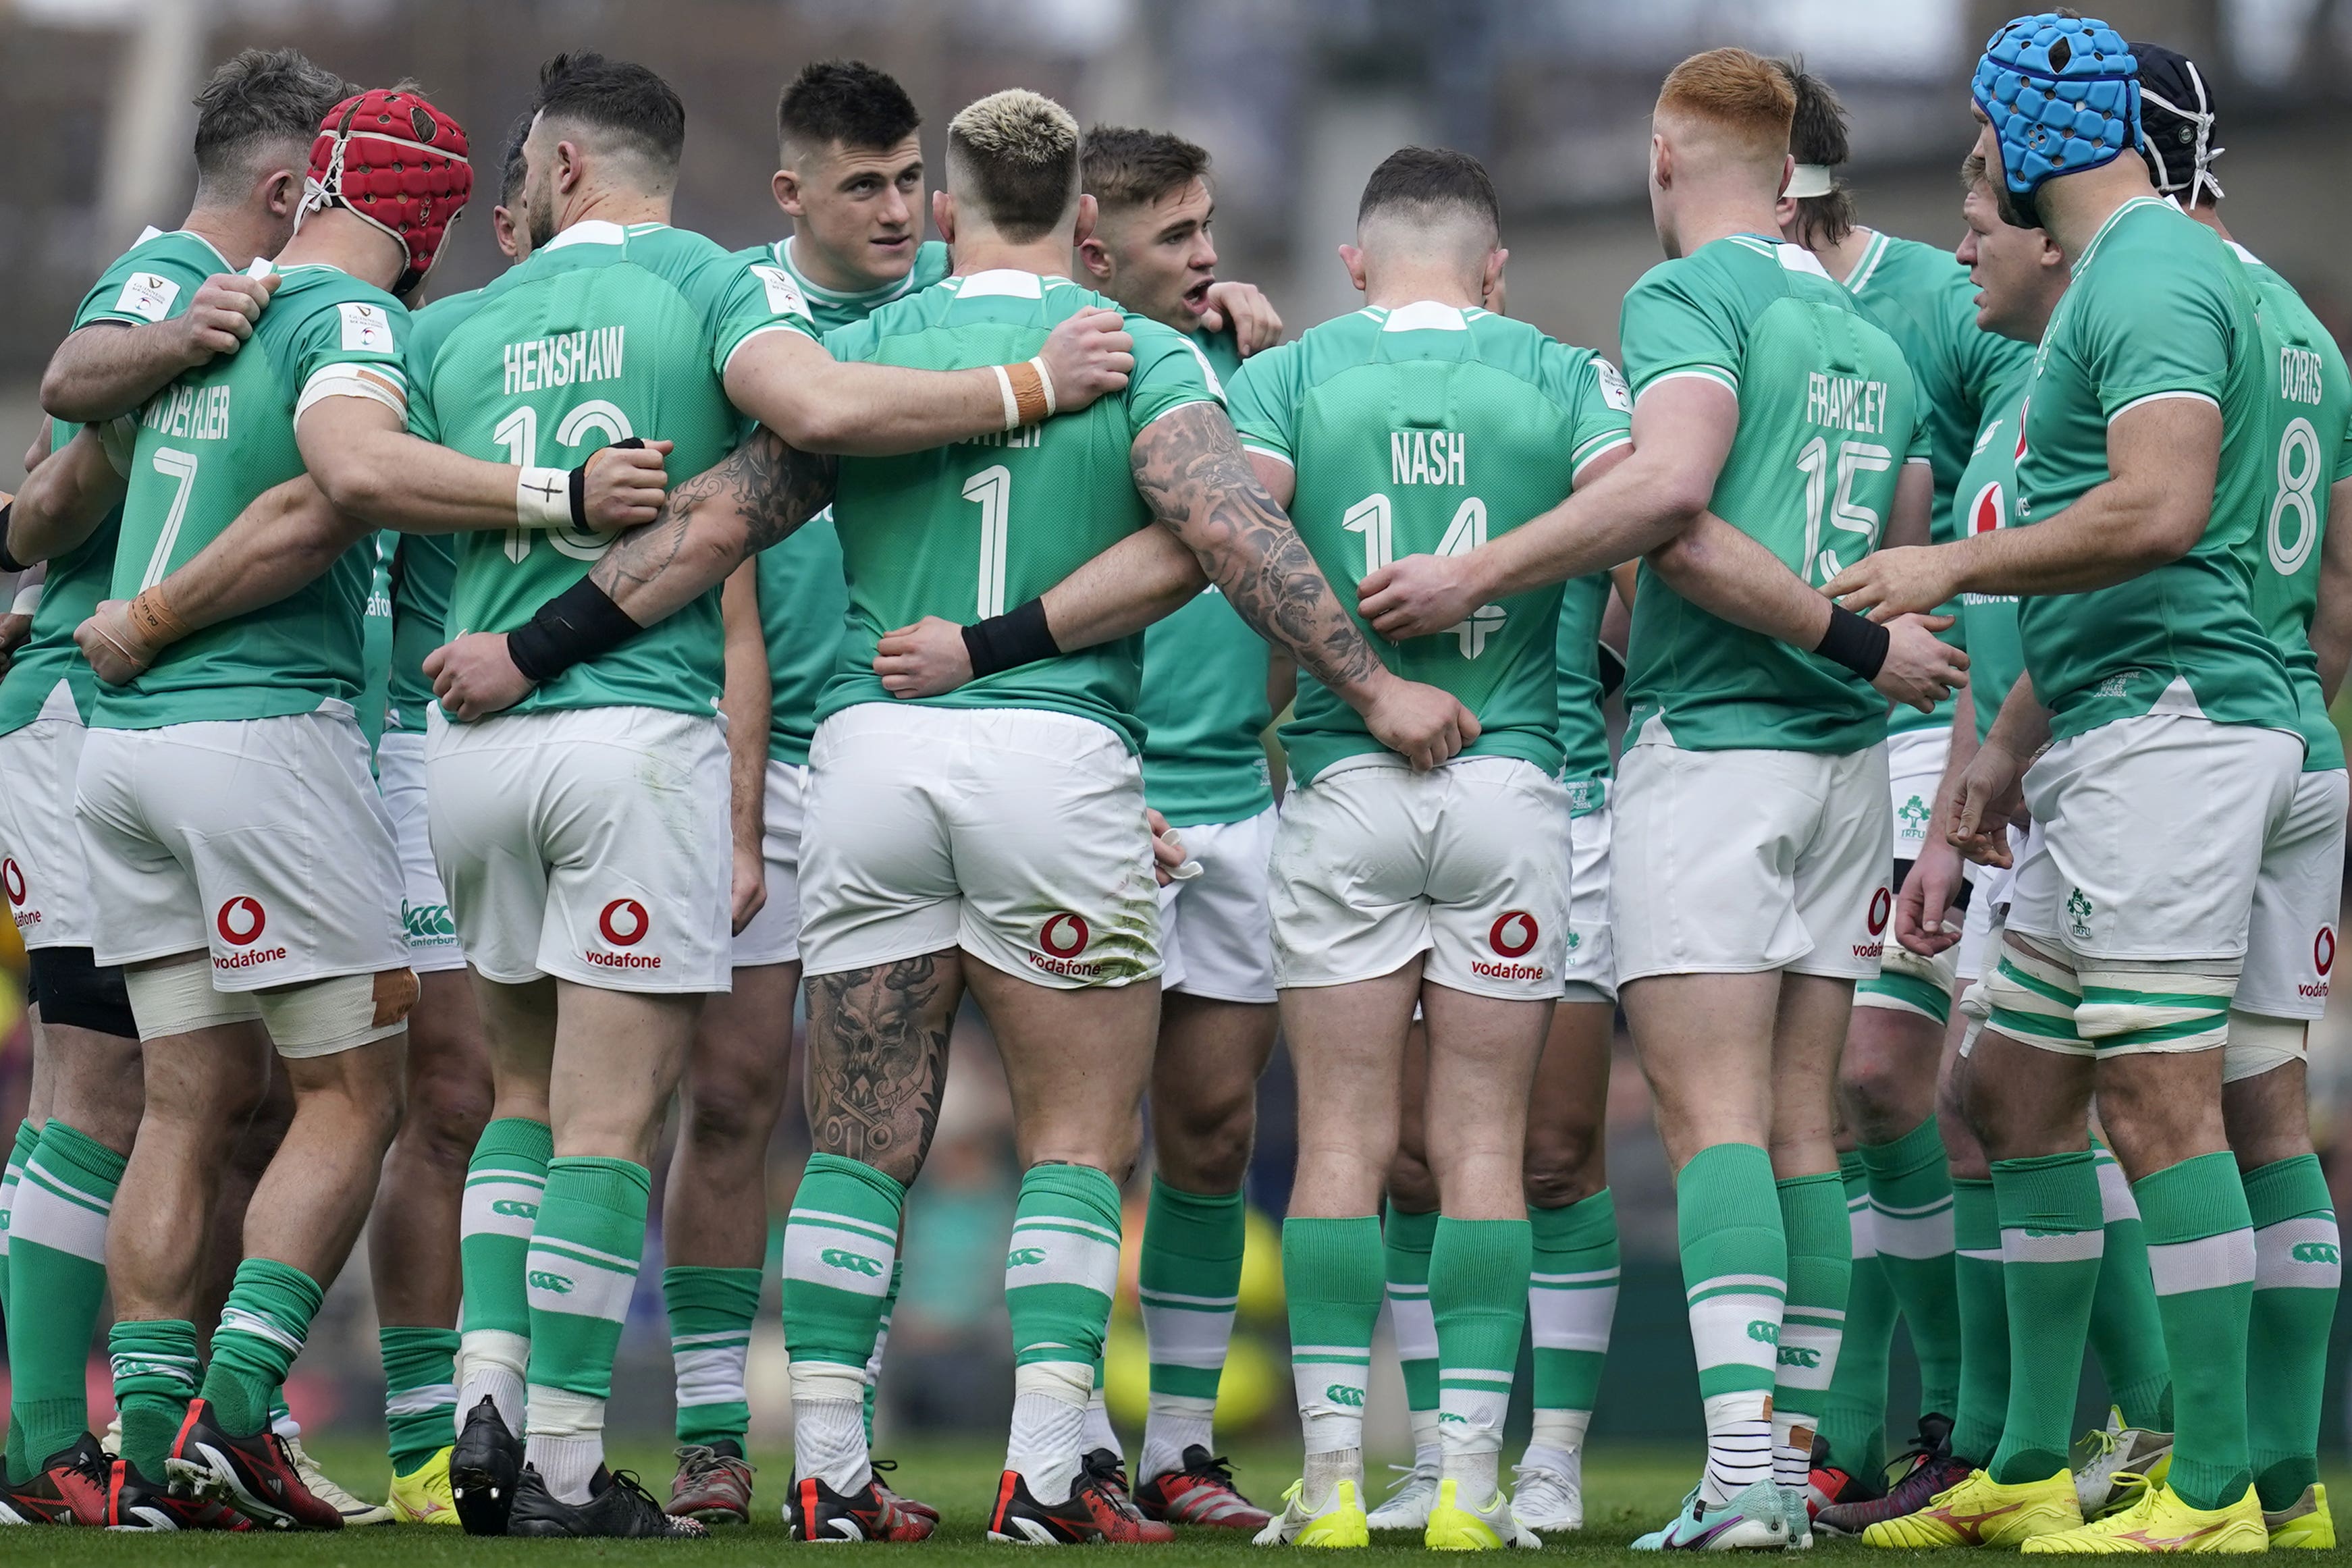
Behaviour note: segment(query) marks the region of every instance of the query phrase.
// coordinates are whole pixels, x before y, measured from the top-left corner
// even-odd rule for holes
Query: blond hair
[[[1012,244],[1027,244],[1046,236],[1068,216],[1078,193],[1080,162],[1078,124],[1063,106],[1035,92],[1013,88],[966,105],[949,123],[947,138],[949,184],[960,198],[975,204],[982,219]]]

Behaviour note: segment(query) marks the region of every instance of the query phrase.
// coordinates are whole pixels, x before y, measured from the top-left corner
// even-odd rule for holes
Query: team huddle
[[[1697,1484],[1641,1549],[1801,1549],[1820,1529],[1886,1547],[2126,1552],[2333,1546],[2315,1458],[2339,1242],[2305,1104],[2305,1032],[2328,994],[2348,786],[2327,706],[2352,654],[2352,553],[2325,526],[2352,465],[2352,372],[2316,318],[2221,225],[2211,96],[2192,62],[2063,11],[2007,24],[1977,64],[1958,255],[1864,228],[1843,185],[1844,111],[1817,76],[1730,47],[1682,61],[1656,99],[1648,190],[1665,259],[1624,298],[1621,366],[1507,316],[1499,203],[1475,159],[1406,147],[1372,173],[1341,261],[1366,304],[1291,340],[1262,292],[1216,277],[1207,154],[1169,132],[1095,126],[1019,89],[958,111],[929,209],[915,105],[871,66],[811,64],[779,102],[781,241],[734,254],[668,223],[686,111],[652,71],[588,53],[556,57],[502,150],[491,223],[511,268],[483,289],[419,303],[475,180],[466,131],[409,84],[360,90],[287,50],[239,55],[200,94],[195,206],[97,280],[43,379],[46,429],[0,526],[0,581],[23,616],[0,688],[0,874],[32,961],[36,1078],[0,1195],[12,1406],[0,1521],[234,1531],[405,1521],[533,1536],[696,1536],[751,1512],[745,1364],[769,1233],[763,1173],[803,982],[810,1156],[782,1232],[794,1458],[783,1519],[799,1541],[921,1541],[940,1521],[872,1456],[905,1204],[938,1126],[952,1019],[969,992],[1003,1056],[1023,1177],[1003,1270],[1016,1391],[992,1541],[1166,1542],[1181,1523],[1341,1549],[1409,1528],[1437,1550],[1529,1547],[1583,1524],[1581,1459],[1617,1300],[1618,1236],[1601,1148],[1611,1040],[1622,1007],[1669,1158],[1708,1448]],[[1273,1511],[1243,1498],[1212,1434],[1239,1285],[1255,1086],[1280,1029],[1297,1076],[1297,1167],[1282,1242],[1304,1469]],[[279,1390],[364,1224],[388,1389],[390,1501],[354,1499],[310,1461]],[[662,1219],[679,1464],[667,1503],[604,1462],[614,1357],[646,1248],[656,1138],[677,1101]],[[1101,1396],[1127,1180],[1150,1119],[1154,1173],[1139,1254],[1150,1406],[1133,1471]],[[1415,1461],[1376,1503],[1361,1453],[1370,1363],[1384,1305],[1403,1366]],[[1886,1362],[1900,1315],[1922,1371],[1917,1439],[1887,1464]],[[108,1291],[117,1429],[93,1434],[82,1363]],[[1506,1489],[1504,1427],[1523,1335],[1534,1343],[1533,1435]],[[2106,1430],[2070,1431],[2086,1347],[2116,1397]]]

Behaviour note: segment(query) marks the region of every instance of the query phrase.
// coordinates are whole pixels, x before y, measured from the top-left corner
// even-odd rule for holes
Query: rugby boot
[[[927,1503],[898,1494],[881,1477],[898,1469],[896,1461],[888,1459],[870,1459],[868,1468],[876,1473],[875,1483],[880,1491],[903,1511],[936,1526],[940,1519],[939,1510]]]
[[[1528,1529],[1547,1532],[1579,1531],[1584,1523],[1581,1493],[1581,1448],[1567,1450],[1568,1466],[1561,1468],[1524,1462],[1514,1467],[1516,1481],[1512,1496],[1512,1512],[1519,1523]]]
[[[388,1503],[397,1523],[461,1527],[451,1492],[451,1448],[444,1448],[407,1476],[393,1476]]]
[[[208,1531],[251,1532],[253,1523],[243,1515],[204,1497],[174,1497],[167,1489],[145,1479],[129,1461],[118,1458],[110,1460],[107,1527],[113,1530],[154,1531]]]
[[[1045,1545],[1101,1542],[1111,1543],[1160,1543],[1174,1540],[1172,1526],[1145,1518],[1128,1493],[1115,1457],[1106,1448],[1088,1453],[1066,1500],[1048,1505],[1034,1499],[1020,1471],[1003,1471],[998,1495],[990,1516],[990,1541]]]
[[[524,1459],[524,1443],[509,1429],[493,1399],[485,1395],[467,1416],[449,1458],[449,1478],[453,1504],[463,1526],[469,1535],[505,1535]]]
[[[1786,1550],[1790,1540],[1785,1510],[1776,1483],[1769,1479],[1753,1483],[1725,1503],[1712,1507],[1703,1502],[1696,1489],[1687,1494],[1678,1516],[1660,1530],[1637,1537],[1630,1548],[1635,1551],[1672,1551]]]
[[[865,1486],[847,1494],[836,1492],[817,1476],[795,1480],[781,1514],[793,1540],[806,1542],[877,1541],[915,1542],[929,1538],[937,1522],[909,1511],[902,1500],[872,1477]]]
[[[1223,1458],[1213,1456],[1202,1445],[1189,1445],[1182,1452],[1181,1468],[1150,1479],[1133,1495],[1145,1517],[1171,1524],[1183,1523],[1255,1531],[1265,1527],[1272,1517],[1241,1495],[1234,1484],[1231,1466]]]
[[[341,1517],[346,1528],[394,1523],[396,1514],[389,1503],[374,1504],[357,1498],[327,1475],[303,1448],[298,1436],[281,1438],[288,1456],[308,1490],[335,1509]]]
[[[1293,1483],[1283,1495],[1283,1508],[1254,1536],[1254,1543],[1261,1546],[1288,1544],[1309,1548],[1358,1548],[1370,1544],[1369,1525],[1354,1480],[1336,1481],[1329,1499],[1321,1510],[1310,1510],[1303,1500],[1304,1479]]]
[[[2062,1470],[2042,1480],[2007,1484],[1993,1481],[1987,1471],[1978,1469],[1910,1514],[1869,1524],[1861,1531],[1864,1543],[1874,1547],[1914,1550],[1982,1546],[2012,1547],[2031,1539],[2078,1529],[2083,1521],[2070,1473]]]
[[[1436,1551],[1484,1551],[1513,1547],[1533,1549],[1542,1546],[1541,1539],[1516,1520],[1510,1504],[1498,1488],[1485,1502],[1466,1503],[1460,1499],[1457,1479],[1442,1479],[1424,1529],[1423,1546]]]
[[[2102,1554],[2168,1552],[2230,1553],[2266,1552],[2270,1540],[2257,1494],[2251,1484],[2241,1498],[2214,1511],[2192,1509],[2165,1484],[2144,1486],[2134,1504],[2069,1531],[2034,1536],[2021,1543],[2021,1552],[2032,1553]]]
[[[1937,1415],[1920,1416],[1917,1439],[1895,1462],[1904,1469],[1892,1486],[1875,1494],[1860,1486],[1861,1478],[1852,1479],[1856,1490],[1822,1501],[1813,1511],[1812,1524],[1826,1534],[1856,1535],[1872,1523],[1906,1516],[1926,1507],[1934,1496],[1961,1482],[1976,1467],[1966,1459],[1955,1458],[1949,1451],[1950,1421]],[[1816,1490],[1822,1469],[1814,1470]]]
[[[2306,1549],[2311,1550],[2333,1550],[2336,1542],[2324,1482],[2308,1485],[2295,1502],[2285,1509],[2263,1513],[2272,1550]]]
[[[562,1538],[683,1539],[706,1537],[709,1530],[699,1520],[670,1517],[631,1472],[600,1469],[592,1481],[589,1501],[574,1505],[554,1498],[532,1466],[524,1464],[516,1486],[507,1528],[509,1536]]]
[[[753,1468],[741,1456],[738,1447],[730,1440],[723,1448],[710,1445],[683,1445],[675,1450],[677,1469],[666,1511],[673,1516],[700,1519],[707,1524],[748,1522],[752,1489]]]
[[[246,1437],[232,1437],[219,1427],[211,1402],[200,1397],[192,1400],[165,1464],[173,1492],[209,1498],[236,1511],[259,1526],[276,1529],[341,1530],[346,1521],[338,1508],[311,1493],[288,1451],[286,1442],[268,1427]]]
[[[1439,1473],[1436,1464],[1390,1467],[1400,1474],[1387,1499],[1368,1515],[1369,1527],[1373,1530],[1420,1530],[1425,1527],[1430,1508],[1435,1500]]]
[[[77,1525],[103,1528],[110,1522],[107,1505],[111,1465],[95,1437],[85,1432],[70,1446],[49,1458],[47,1463],[22,1486],[0,1484],[0,1523]]]
[[[2135,1505],[2150,1485],[2162,1485],[2168,1478],[2172,1441],[2171,1434],[2126,1427],[2119,1409],[2112,1407],[2107,1427],[2085,1433],[2076,1443],[2072,1461],[2079,1505],[2086,1521]]]

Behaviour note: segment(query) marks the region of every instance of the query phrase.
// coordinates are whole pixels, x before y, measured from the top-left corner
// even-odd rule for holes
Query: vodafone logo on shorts
[[[215,928],[222,940],[238,952],[214,956],[215,968],[226,971],[263,966],[287,957],[289,950],[281,946],[264,948],[254,946],[268,926],[267,912],[258,900],[249,895],[237,895],[223,903],[215,914]]]
[[[39,925],[43,917],[40,910],[24,908],[29,894],[22,869],[13,858],[0,859],[0,891],[5,891],[17,928],[22,931]]]
[[[1884,936],[1892,912],[1892,893],[1886,885],[1880,885],[1872,894],[1866,913],[1866,921],[1869,941],[1852,945],[1853,956],[1862,958],[1881,958],[1884,953]]]
[[[1050,915],[1041,925],[1037,941],[1043,952],[1026,955],[1031,965],[1044,972],[1072,977],[1094,977],[1102,973],[1102,965],[1080,959],[1091,939],[1091,929],[1086,919],[1075,912],[1064,910]]]
[[[610,901],[602,908],[598,919],[599,935],[614,948],[626,949],[635,946],[650,932],[650,915],[643,904],[635,898],[624,897]],[[591,948],[583,954],[586,961],[603,967],[620,969],[658,969],[662,962],[660,955],[626,952],[602,952]]]
[[[2330,993],[2330,974],[2336,953],[2336,935],[2334,926],[2323,925],[2315,934],[2313,947],[2314,970],[2317,977],[2316,981],[2299,983],[2297,987],[2298,994],[2307,998],[2326,998]]]
[[[1503,961],[1474,960],[1470,966],[1472,973],[1485,978],[1542,980],[1546,976],[1545,967],[1539,964],[1525,964],[1515,962],[1534,949],[1541,932],[1536,917],[1526,910],[1512,909],[1500,914],[1488,928],[1487,946]]]

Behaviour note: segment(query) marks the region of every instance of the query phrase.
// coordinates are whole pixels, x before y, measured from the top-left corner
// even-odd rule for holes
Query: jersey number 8
[[[2268,516],[2266,544],[2270,564],[2283,577],[2292,576],[2306,562],[2320,534],[2315,494],[2322,466],[2319,441],[2309,420],[2299,415],[2289,423],[2283,435],[2276,460],[2277,492]],[[2295,517],[2295,535],[2290,545],[2282,528],[2289,512]]]

